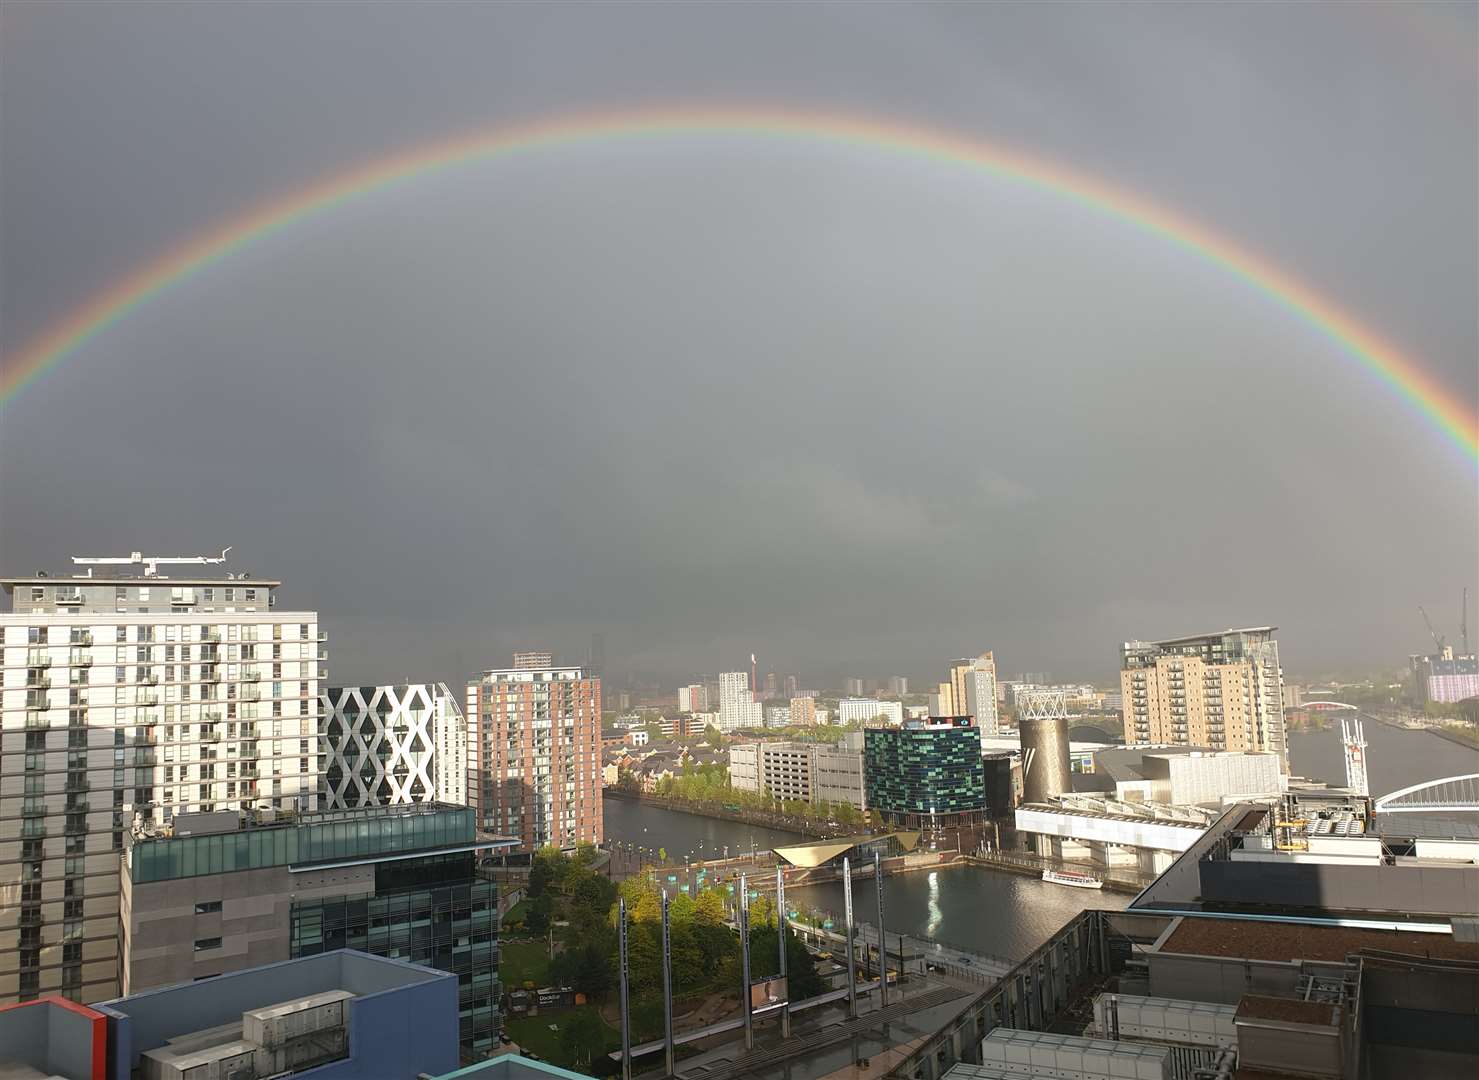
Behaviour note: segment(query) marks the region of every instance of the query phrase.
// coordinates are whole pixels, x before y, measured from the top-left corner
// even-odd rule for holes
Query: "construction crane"
[[[1418,609],[1437,647],[1437,652],[1440,656],[1444,651],[1446,642],[1444,638],[1436,632],[1430,619],[1423,607],[1419,604]]]
[[[1472,655],[1470,648],[1467,624],[1467,598],[1468,588],[1464,586],[1462,602],[1460,625],[1463,653],[1466,656]]]

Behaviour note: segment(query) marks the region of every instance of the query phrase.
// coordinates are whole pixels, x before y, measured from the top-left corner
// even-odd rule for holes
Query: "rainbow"
[[[1460,449],[1466,459],[1479,463],[1479,417],[1460,397],[1329,299],[1214,231],[1167,208],[1056,163],[973,137],[850,114],[749,108],[666,108],[563,115],[519,125],[478,131],[419,145],[332,175],[201,232],[114,283],[8,356],[0,370],[0,405],[10,401],[28,384],[153,298],[254,243],[268,239],[307,218],[353,199],[400,185],[427,174],[478,161],[593,141],[722,134],[840,144],[975,169],[1047,192],[1126,223],[1215,264],[1331,340]]]

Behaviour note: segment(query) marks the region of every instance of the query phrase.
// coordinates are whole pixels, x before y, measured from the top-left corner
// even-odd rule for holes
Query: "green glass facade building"
[[[430,803],[315,813],[287,823],[135,841],[126,857],[124,888],[124,979],[130,993],[252,966],[347,948],[437,968],[458,976],[461,1051],[465,1060],[479,1060],[497,1047],[499,1017],[497,885],[478,874],[478,853],[500,845],[478,838],[473,808]]]
[[[986,802],[979,733],[966,717],[908,723],[901,727],[871,728],[864,732],[864,783],[868,807],[900,827],[930,830],[977,823],[985,812]]]

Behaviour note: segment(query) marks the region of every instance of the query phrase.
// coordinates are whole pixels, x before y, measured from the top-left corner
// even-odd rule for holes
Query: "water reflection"
[[[939,876],[937,871],[931,871],[928,875],[928,886],[926,936],[933,939],[939,929],[943,917],[940,907]]]

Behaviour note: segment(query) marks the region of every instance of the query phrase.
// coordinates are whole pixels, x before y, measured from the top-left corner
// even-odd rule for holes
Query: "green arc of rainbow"
[[[1335,343],[1461,450],[1465,459],[1479,464],[1479,417],[1469,405],[1415,362],[1316,290],[1207,227],[1163,206],[1047,159],[961,134],[851,114],[739,107],[715,107],[578,113],[470,133],[418,145],[331,175],[200,232],[114,282],[7,356],[0,374],[0,404],[8,403],[28,384],[154,297],[249,245],[267,239],[306,218],[345,202],[443,169],[510,154],[598,140],[634,137],[731,134],[830,142],[972,168],[1042,190],[1127,223],[1221,267]]]

